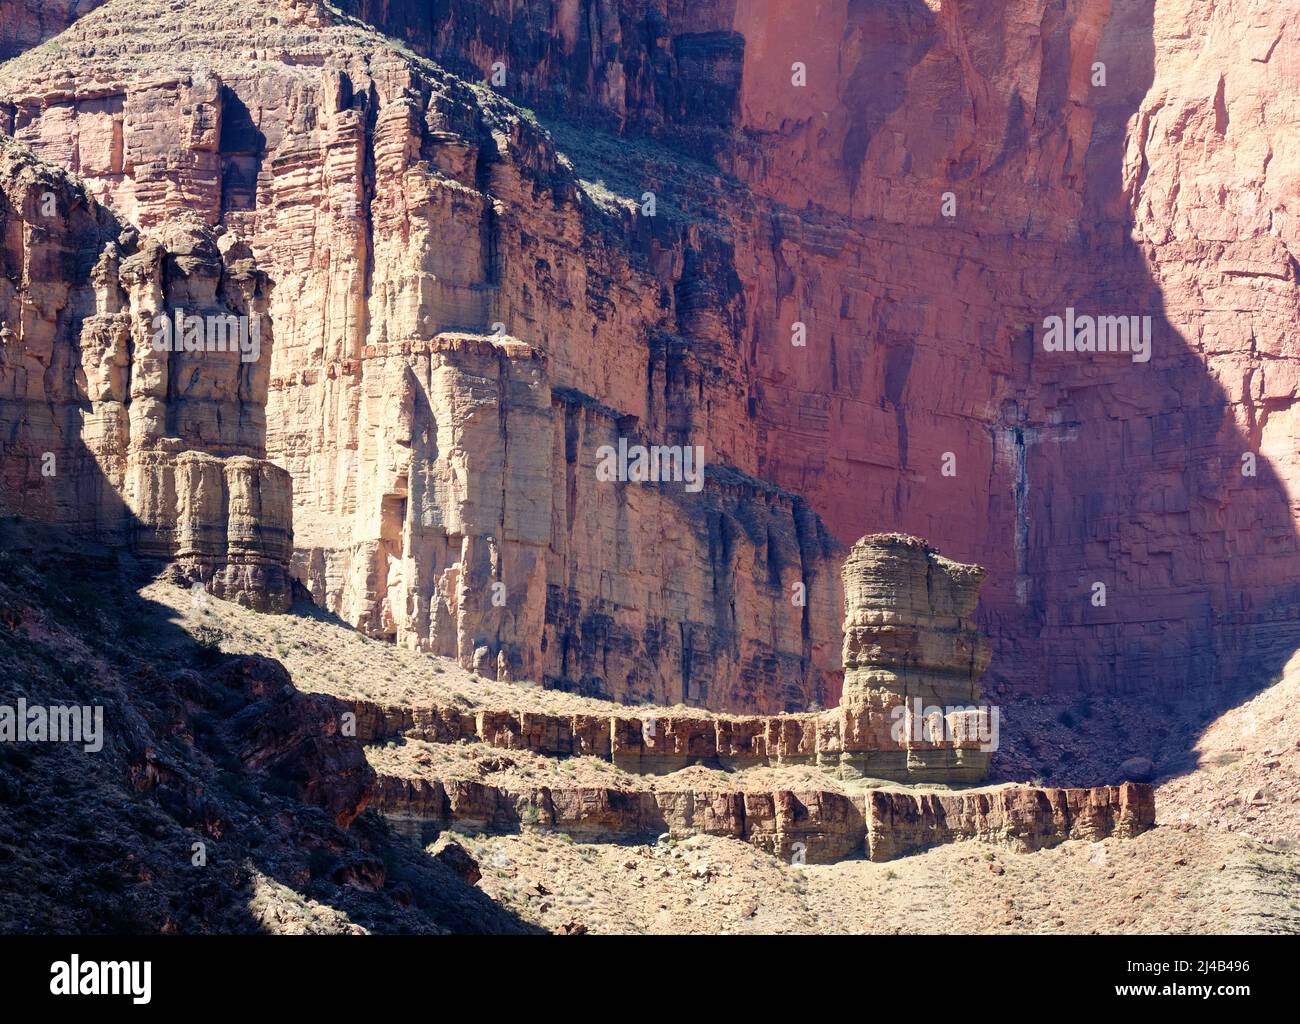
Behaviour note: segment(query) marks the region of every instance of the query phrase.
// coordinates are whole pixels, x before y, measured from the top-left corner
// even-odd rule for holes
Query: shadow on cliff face
[[[997,647],[987,690],[1004,707],[1002,748],[993,771],[1004,777],[1036,773],[1057,784],[1092,784],[1145,775],[1167,777],[1196,767],[1195,741],[1205,724],[1277,680],[1300,643],[1300,567],[1295,520],[1286,484],[1260,452],[1262,421],[1238,427],[1227,394],[1166,309],[1165,298],[1138,243],[1134,210],[1146,171],[1145,144],[1135,181],[1126,185],[1123,166],[1133,119],[1155,78],[1154,3],[1148,0],[1118,8],[1105,28],[1098,54],[1108,73],[1085,161],[1080,239],[1057,252],[1059,286],[1054,295],[1024,297],[1044,307],[1012,346],[1019,375],[1000,422],[1018,464],[1016,520],[1020,623],[990,623]],[[1128,353],[1045,352],[1040,326],[1048,315],[1065,316],[1068,307],[1081,315],[1151,316],[1151,361],[1135,361]],[[1055,74],[1071,73],[1065,61]]]
[[[1002,311],[1002,322],[1029,324],[1008,340],[1011,370],[987,429],[995,436],[989,511],[977,530],[1010,553],[985,588],[981,622],[996,644],[986,695],[1003,709],[1003,749],[993,763],[996,776],[1071,784],[1114,782],[1136,773],[1167,776],[1195,766],[1195,740],[1205,724],[1274,681],[1300,642],[1300,571],[1295,522],[1286,483],[1259,450],[1267,402],[1244,429],[1180,313],[1171,314],[1135,228],[1145,163],[1126,176],[1131,133],[1148,130],[1134,121],[1156,78],[1155,3],[1141,0],[1098,15],[1099,5],[1044,5],[1040,78],[1032,101],[1013,90],[1005,139],[983,168],[970,154],[949,169],[955,185],[975,185],[974,194],[1020,184],[1045,204],[1054,193],[1034,177],[1056,175],[1081,198],[1077,231],[1065,241],[1044,243],[1044,225],[1061,219],[1045,209],[1014,237],[992,234],[971,254],[990,271],[1017,275],[1025,284],[1015,308]],[[953,85],[928,136],[956,122],[973,67],[932,68],[945,58],[936,44],[945,25],[918,0],[850,4],[854,60],[846,69],[848,93],[863,99],[848,110],[843,151],[834,155],[854,185],[873,141],[905,102],[908,77],[923,61],[932,64],[927,80]],[[1151,317],[1151,361],[1138,363],[1127,353],[1044,352],[1042,322],[1069,309],[1083,316]],[[869,341],[885,349],[882,403],[896,409],[903,477],[908,473],[906,395],[909,376],[920,374],[911,337],[896,329]],[[1107,85],[1091,89],[1087,105],[1095,116],[1085,153],[1074,153],[1071,136],[1083,18],[1103,28],[1095,58],[1106,65]],[[856,532],[918,529],[937,509],[864,508]],[[562,149],[590,158],[583,175],[607,173],[599,146],[561,122],[554,131]],[[953,558],[984,561],[939,531],[926,538]],[[626,193],[644,179],[634,146],[624,146]],[[1007,60],[994,38],[966,39],[984,61]],[[454,30],[422,40],[435,57],[457,44]],[[917,132],[925,164],[946,148]],[[1024,157],[1059,153],[1065,171]],[[979,19],[978,3],[943,18]],[[1254,476],[1242,474],[1244,454],[1255,455]]]
[[[1107,24],[1100,54],[1110,73],[1083,167],[1084,226],[1077,241],[1056,251],[1056,289],[1024,298],[1032,327],[1013,342],[1018,376],[1008,388],[999,425],[1022,472],[1023,507],[1005,521],[1007,545],[1023,543],[1016,579],[1006,585],[1024,595],[984,618],[998,645],[990,684],[991,698],[1004,706],[1004,750],[996,763],[1002,775],[1042,774],[1058,782],[1113,781],[1126,758],[1149,757],[1164,774],[1189,767],[1198,726],[1273,680],[1298,642],[1296,532],[1285,483],[1261,455],[1255,477],[1240,474],[1240,454],[1259,451],[1260,423],[1243,432],[1233,421],[1227,396],[1172,323],[1143,253],[1132,240],[1132,203],[1123,172],[1129,122],[1154,81],[1153,2],[1126,3]],[[1083,314],[1151,315],[1154,357],[1137,364],[1118,354],[1099,358],[1041,351],[1038,322],[1071,307]],[[897,77],[926,51],[870,44],[852,76],[867,91],[879,76],[885,83],[864,106],[843,155],[851,163],[898,103]],[[1043,82],[1034,111],[1019,107],[1003,152],[1007,156],[1061,128],[1051,120],[1068,101],[1069,53],[1044,53]],[[900,396],[912,363],[901,338],[889,372],[886,398]],[[887,5],[856,4],[857,12],[904,10],[924,20],[926,8],[913,0]],[[525,48],[530,36],[485,13],[493,32]],[[450,44],[432,22],[417,35],[432,52]],[[868,31],[895,32],[898,24],[882,16]],[[1106,604],[1091,603],[1096,582],[1106,585]],[[946,551],[942,535],[928,538]]]
[[[198,642],[135,591],[164,563],[139,561],[129,551],[230,551],[229,505],[220,521],[142,522],[101,463],[123,458],[96,427],[120,424],[130,405],[167,418],[171,433],[179,434],[176,387],[154,396],[129,389],[124,371],[133,356],[125,332],[108,334],[94,312],[122,302],[95,271],[115,240],[128,244],[116,219],[60,176],[1,146],[9,162],[0,201],[1,261],[28,290],[0,289],[0,316],[26,329],[0,347],[0,382],[11,397],[0,404],[1,506],[29,518],[0,521],[0,782],[0,931],[70,933],[309,931],[522,931],[530,928],[363,810],[376,782],[358,740],[343,735],[344,708],[328,696],[298,693],[282,665],[269,659],[222,657],[216,629],[200,630]],[[46,742],[42,732],[16,737],[18,723],[43,728],[25,708],[77,708],[82,742]],[[177,475],[152,477],[153,489],[197,500],[223,483],[209,479],[189,492]],[[246,537],[260,553],[264,533],[282,529],[253,503]],[[172,452],[182,440],[169,436],[131,452],[142,458]],[[43,367],[44,401],[28,398],[33,363]],[[246,442],[260,451],[259,418],[250,414]],[[32,212],[51,197],[60,216]]]
[[[67,544],[54,530],[0,520],[0,705],[103,707],[100,751],[65,742],[5,742],[0,750],[0,932],[165,933],[282,931],[519,932],[534,930],[389,827],[373,810],[356,815],[373,789],[374,777],[358,741],[339,735],[344,706],[330,697],[296,691],[284,668],[272,659],[221,655],[215,630],[196,639],[168,618],[172,614],[134,592],[149,577],[145,567],[120,551]]]

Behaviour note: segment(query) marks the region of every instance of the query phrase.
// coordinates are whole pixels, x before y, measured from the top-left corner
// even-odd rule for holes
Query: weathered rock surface
[[[984,571],[947,560],[917,539],[896,534],[861,538],[844,564],[846,681],[841,707],[826,711],[755,717],[696,715],[652,707],[637,713],[554,715],[528,711],[459,708],[453,705],[383,707],[365,699],[354,701],[358,735],[368,743],[405,736],[436,742],[479,741],[503,749],[528,750],[549,756],[597,756],[635,772],[667,773],[700,762],[733,767],[778,764],[815,764],[837,776],[954,783],[981,780],[999,736],[989,728],[988,709],[979,708],[978,679],[987,666],[988,643],[970,623]]]
[[[426,648],[494,677],[525,678],[612,698],[778,711],[836,702],[839,684],[835,542],[799,497],[754,478],[746,389],[735,339],[743,307],[725,239],[669,210],[655,217],[582,177],[536,124],[487,90],[470,86],[322,7],[229,2],[152,10],[110,2],[63,33],[58,67],[29,53],[5,67],[7,130],[84,177],[90,190],[144,228],[166,221],[182,208],[246,238],[275,287],[269,301],[275,332],[268,400],[267,452],[294,477],[296,573],[319,602],[372,634]],[[698,448],[707,467],[702,484],[600,479],[600,450],[620,443]],[[193,45],[170,46],[176,32]]]
[[[242,349],[184,351],[155,348],[155,315],[220,318],[223,331],[265,316],[267,281],[256,269],[246,245],[181,216],[143,238],[119,222],[63,172],[42,164],[8,139],[0,140],[0,413],[6,428],[0,447],[0,504],[6,512],[43,520],[110,544],[128,544],[139,556],[167,564],[174,577],[203,583],[216,594],[260,608],[287,608],[292,537],[290,475],[264,459],[264,415],[268,362],[243,358]],[[259,341],[270,346],[269,326]]]
[[[601,758],[629,773],[668,775],[643,789],[621,785],[530,785],[462,777],[454,764],[418,752],[412,761],[380,768],[376,807],[400,826],[418,835],[452,826],[473,831],[505,832],[527,825],[559,830],[589,842],[671,833],[700,833],[742,839],[781,857],[826,863],[864,852],[872,860],[884,860],[939,844],[975,838],[1029,852],[1069,839],[1130,838],[1155,824],[1154,798],[1149,784],[1081,789],[1004,788],[947,793],[756,788],[735,782],[735,789],[682,785],[672,774],[695,764],[741,772],[761,766],[816,765],[840,779],[878,778],[956,783],[982,779],[996,735],[952,730],[954,717],[980,716],[978,680],[988,663],[989,645],[971,623],[984,570],[945,559],[917,538],[886,534],[861,538],[844,563],[846,679],[841,707],[827,712],[758,717],[702,715],[650,708],[635,715],[551,714],[441,706],[385,708],[366,700],[354,700],[358,738],[371,743],[415,739],[439,744],[478,743],[557,758]],[[921,721],[900,732],[900,710],[922,717],[921,707],[948,721],[927,733]],[[481,757],[474,770],[488,773],[517,767],[509,758]]]
[[[294,475],[301,578],[348,620],[502,674],[530,671],[585,692],[768,712],[836,698],[833,574],[818,568],[827,542],[800,501],[769,512],[767,491],[750,483],[723,516],[708,506],[670,518],[653,487],[593,488],[576,426],[598,402],[619,434],[709,446],[709,460],[803,496],[841,541],[886,528],[933,538],[950,555],[990,569],[981,621],[996,640],[995,681],[1034,691],[1156,695],[1212,704],[1273,675],[1300,638],[1296,562],[1296,227],[1298,14],[1269,0],[1113,4],[1108,0],[793,5],[574,0],[446,5],[350,0],[346,7],[464,76],[482,80],[500,60],[508,94],[553,115],[593,115],[577,132],[554,120],[558,148],[484,89],[470,89],[312,3],[157,4],[109,2],[59,36],[59,53],[27,53],[0,70],[6,128],[79,175],[123,217],[148,228],[185,205],[245,236],[277,288],[268,452]],[[429,404],[429,420],[467,437],[461,383],[428,399],[435,359],[411,361],[404,346],[493,335],[493,347],[527,345],[526,396],[512,412],[514,365],[482,384],[485,417],[529,424],[480,458],[508,492],[477,520],[459,510],[472,533],[445,532],[408,473],[398,399]],[[1042,320],[1076,306],[1081,313],[1153,316],[1152,361],[1043,352]],[[550,450],[566,454],[543,513],[538,480],[510,476],[509,444],[535,448],[550,387]],[[781,597],[798,575],[811,585],[806,617]],[[417,575],[416,565],[442,549],[439,583]],[[481,454],[439,456],[445,480]],[[485,579],[506,584],[505,610],[477,589]],[[656,193],[660,216],[639,213],[644,191]],[[629,566],[600,546],[611,528]],[[807,345],[790,344],[793,323],[807,326]]]
[[[430,850],[430,855],[469,885],[475,885],[481,878],[481,872],[478,864],[470,854],[459,843],[445,835]]]
[[[4,17],[0,21],[0,60],[6,60],[47,40],[65,29],[78,17],[100,5],[106,0],[9,0],[4,6]],[[49,51],[54,53],[55,47],[51,46]]]
[[[888,528],[933,539],[951,556],[988,567],[991,579],[981,615],[996,644],[995,675],[1023,690],[1185,696],[1221,706],[1222,691],[1274,677],[1297,643],[1297,287],[1296,283],[1300,11],[1268,0],[1139,2],[1026,0],[806,5],[771,2],[523,2],[500,0],[430,9],[414,0],[347,0],[344,6],[460,72],[486,79],[496,61],[507,69],[504,91],[546,114],[571,114],[624,131],[636,144],[570,150],[621,161],[629,192],[659,186],[690,206],[691,186],[666,176],[641,141],[648,135],[709,156],[739,184],[710,190],[707,209],[734,225],[734,265],[745,300],[742,352],[757,426],[751,472],[807,497],[841,540]],[[1070,307],[1084,313],[1153,316],[1152,361],[1042,352],[1040,324]],[[789,344],[792,322],[807,324],[807,346]],[[1106,605],[1090,603],[1096,582],[1107,585]],[[1242,475],[1245,454],[1259,458],[1257,475]],[[803,64],[806,85],[792,84],[793,63]]]
[[[338,729],[344,709],[324,695],[297,691],[282,665],[267,657],[222,657],[178,628],[172,615],[138,594],[143,576],[133,575],[134,561],[102,548],[88,549],[65,531],[0,520],[0,704],[103,707],[101,747],[91,752],[79,745],[0,742],[0,930],[8,934],[258,934],[292,932],[517,932],[530,929],[436,861],[360,811],[372,795],[374,775],[359,744]]]
[[[1028,852],[1073,839],[1130,838],[1155,825],[1154,801],[1150,785],[1135,784],[1089,789],[1045,789],[1017,787],[954,794],[877,791],[857,796],[827,791],[777,791],[771,793],[681,790],[634,791],[597,787],[508,789],[470,780],[407,779],[380,774],[375,806],[391,819],[415,830],[454,827],[472,831],[515,831],[521,824],[558,830],[584,841],[606,841],[662,834],[702,833],[744,840],[785,859],[801,855],[809,863],[824,863],[863,853],[872,860],[886,860],[945,843],[974,840]]]
[[[875,791],[866,798],[866,813],[869,817],[870,859],[883,860],[942,843],[970,839],[1006,844],[1021,850],[1040,849],[1069,838],[1095,842],[1108,837],[1131,838],[1155,825],[1155,802],[1151,785],[1127,782],[1119,786],[1078,789],[1050,789],[1010,787],[992,791],[917,794]]]
[[[347,828],[366,807],[375,789],[376,779],[356,738],[341,735],[342,710],[339,701],[321,694],[303,694],[295,689],[288,674],[279,663],[246,657],[223,667],[217,682],[242,690],[251,703],[230,720],[231,746],[245,769],[271,777],[290,786],[302,801],[323,808],[340,828]]]

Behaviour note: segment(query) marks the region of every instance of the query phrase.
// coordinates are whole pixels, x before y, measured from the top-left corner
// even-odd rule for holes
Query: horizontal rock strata
[[[0,509],[67,528],[73,535],[130,548],[143,558],[163,563],[178,580],[202,583],[218,595],[258,608],[283,610],[290,602],[292,487],[289,473],[265,459],[265,402],[272,335],[266,315],[268,283],[239,239],[182,216],[145,236],[122,225],[65,173],[43,164],[14,142],[0,138],[0,400]],[[202,319],[202,345],[212,341],[222,347],[186,349],[182,332],[160,350],[157,316],[175,324],[177,316]]]
[[[871,792],[863,796],[812,790],[764,792],[681,790],[633,791],[600,787],[541,787],[510,790],[470,780],[442,781],[380,775],[374,806],[399,825],[420,835],[449,827],[469,831],[514,831],[525,825],[558,830],[584,841],[632,840],[662,834],[707,833],[746,841],[784,859],[802,858],[808,863],[826,863],[861,854],[879,862],[945,843],[974,840],[1029,853],[1068,840],[1099,841],[1107,837],[1130,838],[1155,825],[1153,787],[1135,783],[1089,789],[1044,789],[1019,787],[957,793]]]
[[[992,745],[976,731],[925,730],[919,720],[908,734],[901,714],[922,707],[958,708],[949,717],[981,715],[977,679],[987,666],[988,644],[969,623],[984,571],[944,559],[917,538],[881,534],[859,540],[844,565],[846,611],[845,663],[849,668],[842,705],[829,711],[746,717],[708,715],[662,710],[567,716],[505,710],[465,710],[449,705],[385,708],[368,701],[355,701],[359,737],[368,742],[406,736],[437,742],[472,739],[505,749],[524,749],[550,756],[590,755],[607,759],[632,771],[661,773],[700,763],[726,765],[815,764],[842,778],[872,777],[907,781],[968,782],[984,777]]]
[[[997,741],[989,716],[998,712],[980,706],[979,680],[989,665],[991,647],[975,626],[974,616],[985,569],[945,559],[922,540],[902,535],[885,534],[864,537],[854,545],[842,567],[845,608],[843,661],[846,673],[840,711],[841,773],[846,776],[879,775],[886,750],[906,751],[904,764],[896,753],[894,774],[905,768],[911,777],[948,782],[982,779]]]
[[[386,707],[358,699],[351,704],[357,717],[357,736],[366,743],[408,737],[443,743],[471,740],[508,750],[527,750],[548,756],[596,756],[633,772],[662,774],[698,763],[738,768],[783,764],[817,764],[837,775],[845,758],[877,770],[853,773],[901,780],[960,781],[964,771],[926,768],[936,753],[951,755],[972,775],[982,774],[986,755],[972,747],[936,742],[899,743],[890,738],[893,721],[889,716],[857,714],[847,711],[739,718],[709,717],[666,712],[557,715],[526,711],[467,709],[436,704],[424,708]]]

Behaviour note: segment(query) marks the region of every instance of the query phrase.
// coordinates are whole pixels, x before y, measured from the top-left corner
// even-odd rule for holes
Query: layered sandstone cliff
[[[276,328],[268,390],[267,454],[294,479],[295,570],[318,602],[368,632],[450,656],[481,672],[621,699],[780,711],[836,702],[839,682],[836,544],[800,497],[755,478],[738,333],[744,308],[725,238],[686,219],[669,194],[655,211],[584,177],[527,114],[323,7],[262,2],[172,6],[144,18],[138,5],[108,3],[60,36],[60,59],[30,52],[5,67],[5,129],[80,174],[92,192],[146,230],[188,209],[208,224],[245,236],[274,287],[267,308]],[[703,480],[601,479],[601,451],[623,445],[691,450]]]
[[[690,209],[703,220],[719,213],[735,226],[734,267],[746,299],[743,351],[757,429],[750,471],[806,496],[841,540],[889,528],[933,539],[954,556],[990,569],[983,619],[996,640],[995,676],[1022,691],[1156,696],[1222,706],[1226,692],[1270,678],[1297,644],[1296,454],[1297,148],[1300,13],[1270,0],[992,0],[798,4],[732,0],[451,4],[433,11],[413,0],[348,0],[343,6],[469,76],[506,68],[504,92],[552,116],[576,116],[637,139],[649,136],[713,161],[737,182]],[[1072,307],[1085,314],[1152,316],[1152,361],[1043,352],[1042,321]],[[587,150],[621,162],[625,180],[652,189],[666,178],[645,144],[603,148]],[[807,325],[807,346],[789,344],[794,322]],[[1245,455],[1258,459],[1254,476],[1241,472]],[[1106,585],[1105,604],[1092,603],[1095,583]]]
[[[313,3],[151,5],[113,0],[0,71],[6,129],[77,174],[121,216],[147,228],[186,206],[245,237],[276,287],[267,451],[294,475],[299,573],[321,601],[359,625],[503,674],[531,672],[584,692],[769,711],[836,699],[837,604],[818,513],[841,542],[880,528],[919,534],[991,572],[980,620],[995,640],[994,684],[1023,691],[1135,694],[1214,705],[1270,676],[1297,641],[1294,425],[1296,14],[1270,2],[1049,0],[801,5],[576,0],[442,5],[348,0],[355,22]],[[563,450],[567,475],[507,482],[502,498],[454,513],[465,535],[425,521],[407,466],[401,402],[419,408],[448,350],[514,352],[495,376],[471,358],[468,374],[502,420],[525,417],[496,453],[435,455],[445,480],[480,456],[489,481],[511,464],[508,444],[535,446],[547,387],[551,454]],[[710,488],[679,517],[647,486],[602,488],[575,467],[592,455],[577,427],[592,419],[606,435],[707,446],[709,465],[737,470],[734,496]],[[1072,308],[1086,314],[1153,317],[1151,360],[1043,351],[1042,322]],[[460,437],[467,428],[435,399],[429,417]],[[439,63],[437,68],[367,31],[366,21]],[[806,614],[788,599],[800,579],[810,587]],[[499,97],[536,106],[545,130]],[[507,606],[492,606],[486,581],[505,584]],[[599,542],[613,517],[619,561]]]
[[[146,237],[123,225],[63,172],[49,167],[9,140],[0,139],[0,261],[0,420],[7,426],[0,450],[1,505],[7,513],[41,519],[103,543],[128,546],[143,558],[167,564],[175,578],[203,583],[215,593],[260,608],[286,608],[289,601],[288,561],[292,543],[290,478],[286,472],[266,461],[263,441],[267,362],[247,359],[242,349],[185,349],[183,333],[160,351],[157,317],[214,317],[224,329],[264,317],[267,287],[246,246],[193,220],[178,218]],[[259,341],[270,346],[269,328]]]

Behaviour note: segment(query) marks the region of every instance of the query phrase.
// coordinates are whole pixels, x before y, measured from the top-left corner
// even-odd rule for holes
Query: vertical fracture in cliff
[[[261,609],[287,609],[290,600],[291,484],[289,474],[265,459],[265,406],[271,333],[266,311],[268,283],[239,239],[182,215],[145,236],[123,225],[65,173],[44,165],[13,141],[0,137],[0,422],[0,509],[66,529],[71,537],[128,547],[144,559],[162,564],[176,581],[200,583],[217,595]]]

